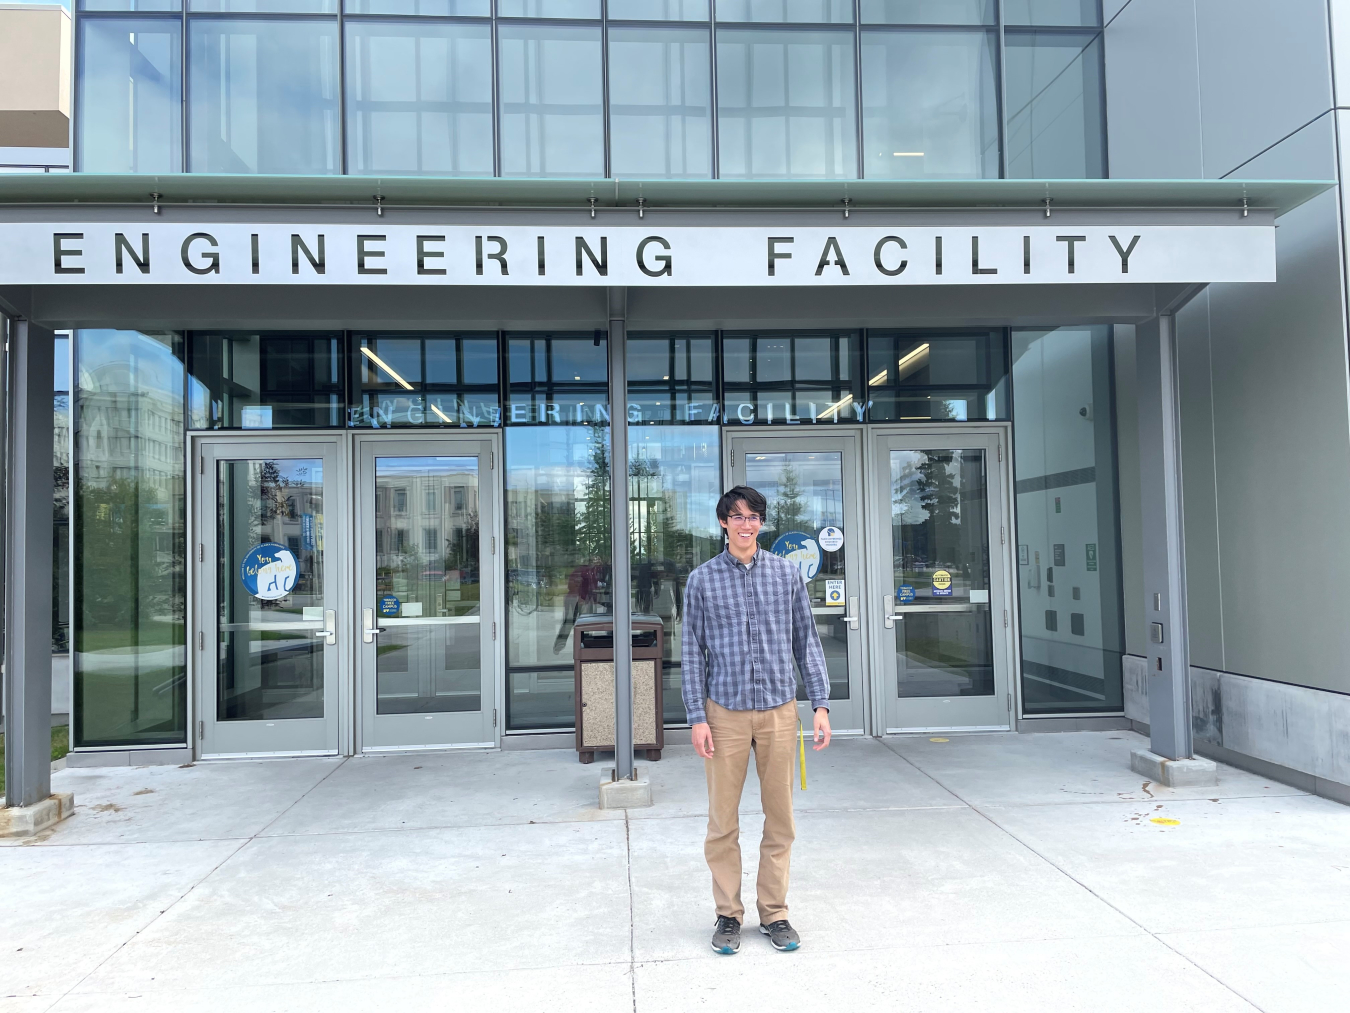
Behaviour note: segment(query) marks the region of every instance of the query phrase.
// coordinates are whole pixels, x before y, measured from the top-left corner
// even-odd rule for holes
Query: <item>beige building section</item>
[[[71,19],[61,5],[0,5],[0,147],[66,148],[69,142],[71,54]]]

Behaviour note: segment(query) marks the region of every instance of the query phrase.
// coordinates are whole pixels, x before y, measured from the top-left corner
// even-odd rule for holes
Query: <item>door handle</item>
[[[324,638],[325,645],[336,645],[336,614],[335,610],[324,610],[324,629],[314,632],[314,636]]]
[[[374,643],[377,635],[384,630],[375,625],[375,611],[371,608],[367,608],[362,611],[363,617],[363,628],[362,630],[363,642],[368,644]]]
[[[886,629],[894,629],[894,595],[886,594],[883,598],[883,607],[884,625]]]
[[[843,621],[848,624],[851,630],[859,630],[859,618],[858,597],[851,597],[848,599],[849,605],[849,611],[854,614],[843,617]]]

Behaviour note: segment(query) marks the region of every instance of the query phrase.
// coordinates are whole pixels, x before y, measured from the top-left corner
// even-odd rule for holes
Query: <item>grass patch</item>
[[[69,727],[63,724],[51,727],[51,760],[55,761],[67,755],[69,751]],[[0,734],[0,794],[5,793],[4,734]]]

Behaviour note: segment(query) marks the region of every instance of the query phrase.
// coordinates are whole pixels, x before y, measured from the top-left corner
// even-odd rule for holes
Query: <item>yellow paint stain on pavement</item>
[[[940,743],[945,743],[950,740],[947,738],[938,737],[929,738],[931,742]]]
[[[1180,820],[1172,818],[1162,817],[1154,817],[1149,821],[1155,824],[1165,826],[1173,826],[1180,825]]]

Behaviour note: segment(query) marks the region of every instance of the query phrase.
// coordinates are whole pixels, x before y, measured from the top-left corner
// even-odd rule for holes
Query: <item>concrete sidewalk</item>
[[[1350,808],[1222,765],[1218,787],[1166,790],[1129,772],[1128,753],[1145,740],[1125,732],[844,740],[809,758],[809,790],[799,795],[791,916],[804,941],[796,954],[775,953],[754,928],[753,888],[759,827],[753,773],[744,799],[748,930],[739,956],[717,957],[708,946],[713,917],[702,845],[706,814],[701,763],[686,746],[649,765],[656,807],[626,814],[595,809],[599,765],[580,766],[571,751],[466,753],[208,763],[177,767],[65,769],[54,776],[57,790],[76,793],[76,815],[38,839],[0,846],[0,1012],[257,1011],[660,1011],[816,1008],[934,1010],[1332,1013],[1350,1004]]]

